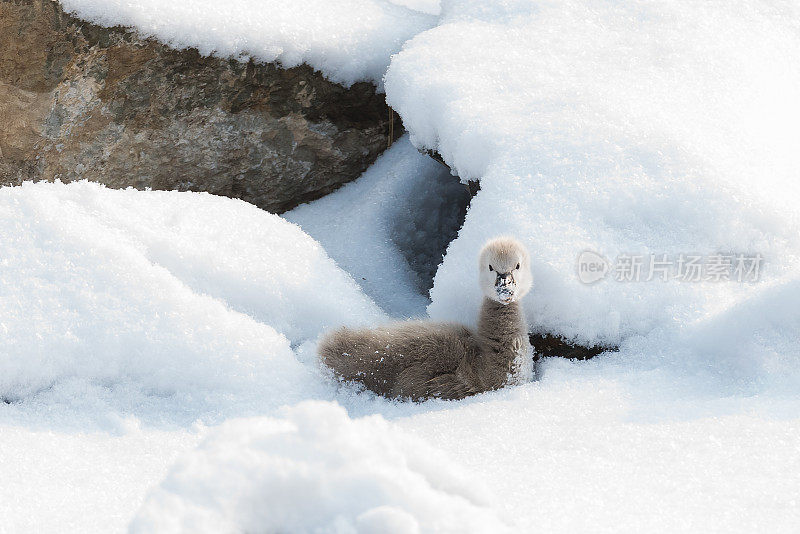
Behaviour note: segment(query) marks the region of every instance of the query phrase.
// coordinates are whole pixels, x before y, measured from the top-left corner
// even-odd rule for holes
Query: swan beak
[[[506,273],[502,274],[498,274],[495,284],[495,289],[498,299],[502,304],[508,304],[514,300],[515,284],[512,273]]]

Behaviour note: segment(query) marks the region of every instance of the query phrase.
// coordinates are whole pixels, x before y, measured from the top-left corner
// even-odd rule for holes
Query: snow
[[[670,331],[628,337],[619,351],[588,362],[546,361],[539,380],[457,402],[395,403],[334,383],[314,362],[315,339],[325,329],[343,322],[377,324],[387,318],[299,227],[242,202],[198,193],[115,191],[84,182],[66,185],[40,183],[0,189],[0,241],[3,247],[0,324],[3,395],[13,402],[0,407],[0,431],[4,440],[0,510],[10,531],[120,532],[130,524],[133,531],[241,531],[261,524],[292,531],[396,532],[538,530],[638,531],[655,528],[677,531],[705,529],[792,531],[800,520],[797,474],[800,313],[795,305],[800,293],[797,276],[759,285],[733,308],[683,329],[678,342]],[[410,147],[398,143],[386,159],[414,159]],[[367,228],[353,237],[369,242],[375,229]],[[381,181],[366,175],[349,188]],[[341,206],[337,200],[326,213],[333,216]],[[399,284],[397,292],[416,290]]]
[[[385,78],[387,97],[409,130],[357,181],[280,219],[239,201],[197,193],[113,191],[94,184],[32,184],[0,189],[0,398],[2,531],[240,531],[413,532],[477,530],[631,532],[796,532],[800,521],[800,286],[799,155],[794,130],[800,116],[800,13],[792,3],[655,1],[618,4],[590,0],[485,2],[443,1],[439,26],[416,35],[393,60]],[[436,271],[428,312],[431,317],[474,323],[479,299],[475,258],[485,238],[511,233],[529,245],[534,263],[534,288],[524,302],[531,328],[579,341],[616,344],[620,348],[585,362],[541,361],[537,380],[455,402],[399,403],[337,383],[314,360],[318,335],[341,324],[375,325],[394,317],[420,314],[427,302],[425,277]],[[230,15],[246,4],[111,4],[80,4],[99,22],[129,24],[174,44],[232,56],[294,31],[288,22],[267,31],[268,17]],[[765,265],[756,282],[618,281],[609,276],[590,285],[579,282],[574,261],[587,249],[613,261],[620,254],[762,254]],[[331,48],[284,48],[299,61],[329,61],[325,75],[374,80],[407,37],[434,24],[434,19],[377,0],[369,4],[399,17],[377,41],[364,37],[364,54],[376,47],[374,68],[339,70],[350,46],[314,22],[307,29]],[[436,149],[461,178],[482,182],[456,239],[443,249],[460,218],[460,185],[413,147]],[[353,29],[368,20],[325,3],[317,12],[353,20]],[[305,4],[282,4],[283,15],[310,9]],[[434,2],[414,2],[414,8],[436,12]],[[187,34],[168,33],[183,20]]]
[[[462,179],[480,179],[481,185],[457,240],[453,242],[435,280],[429,312],[433,318],[474,323],[479,297],[472,261],[483,240],[497,234],[514,234],[531,248],[537,285],[525,308],[532,328],[587,343],[613,344],[660,327],[679,327],[721,311],[754,290],[751,284],[670,282],[622,283],[608,279],[588,287],[577,280],[575,260],[584,249],[594,251],[613,261],[618,255],[761,254],[764,258],[763,281],[775,280],[794,270],[800,258],[800,219],[797,214],[799,153],[792,132],[800,117],[796,94],[800,84],[800,40],[797,11],[792,5],[752,2],[695,5],[691,2],[636,2],[623,5],[593,1],[484,3],[464,0],[444,3],[441,25],[412,39],[393,60],[385,79],[388,103],[400,114],[415,146],[437,150]]]
[[[324,329],[346,322],[369,325],[386,317],[306,234],[294,225],[243,202],[204,194],[107,189],[92,183],[40,183],[0,189],[0,399],[0,427],[5,451],[0,466],[3,529],[16,532],[65,530],[84,532],[123,531],[150,487],[161,479],[177,454],[195,445],[207,424],[217,424],[233,416],[255,415],[314,396],[332,395],[316,366],[299,361],[309,355],[302,349]]]
[[[177,462],[160,487],[151,493],[132,525],[131,532],[398,532],[501,532],[503,524],[485,504],[487,496],[476,495],[476,487],[441,453],[391,426],[380,415],[353,420],[342,407],[332,403],[306,402],[287,410],[280,419],[257,418],[232,421],[219,428],[195,450]]]
[[[134,28],[143,36],[155,38],[175,48],[197,48],[201,54],[269,62],[277,61],[286,68],[306,64],[321,72],[329,79],[347,86],[359,81],[370,81],[379,86],[391,56],[412,36],[433,26],[436,20],[437,3],[429,0],[417,0],[391,3],[383,0],[339,0],[332,2],[325,0],[235,0],[231,1],[199,0],[168,2],[157,0],[59,0],[65,10],[85,20],[107,27],[122,26]]]
[[[198,438],[194,432],[139,427],[129,419],[125,432],[60,430],[59,425],[65,423],[56,415],[49,415],[46,423],[38,425],[30,420],[9,422],[3,413],[0,425],[4,453],[0,457],[0,472],[3,482],[0,486],[0,515],[3,519],[0,532],[123,532],[145,497],[149,487],[163,478],[180,453],[190,450],[197,444]]]
[[[435,445],[473,472],[500,501],[500,516],[521,531],[670,532],[773,530],[792,533],[800,523],[797,469],[800,348],[798,182],[800,163],[792,132],[800,114],[795,95],[800,87],[800,13],[789,3],[594,2],[590,1],[488,3],[457,0],[443,3],[441,25],[412,39],[394,59],[385,78],[387,101],[401,115],[415,147],[437,150],[463,180],[480,179],[482,189],[472,201],[464,225],[437,272],[428,310],[431,317],[474,324],[480,299],[473,261],[484,240],[498,234],[512,234],[527,243],[533,256],[535,284],[525,306],[531,328],[586,343],[619,344],[619,350],[586,362],[544,361],[537,382],[470,399],[446,410],[433,409],[396,420],[399,426]],[[617,282],[610,276],[589,286],[578,281],[575,260],[587,249],[613,261],[619,254],[762,254],[766,262],[758,282]]]
[[[432,15],[440,15],[441,11],[441,4],[440,0],[388,0],[392,3],[404,6],[411,9]]]
[[[289,347],[315,338],[322,330],[346,322],[365,325],[383,317],[382,313],[306,234],[280,218],[242,202],[205,195],[179,195],[168,192],[113,191],[85,181],[74,185],[40,183],[1,189],[0,236],[5,256],[0,267],[0,342],[0,396],[16,401],[44,391],[46,395],[70,396],[70,391],[85,387],[84,381],[110,388],[130,388],[144,395],[179,397],[185,409],[198,414],[220,411],[215,395],[228,395],[258,403],[271,402],[260,393],[267,386],[276,394],[272,401],[286,402],[299,393],[291,384],[307,376]]]
[[[800,522],[797,482],[798,455],[797,451],[800,429],[796,416],[772,419],[756,401],[745,399],[723,401],[711,415],[699,414],[710,405],[693,398],[693,414],[684,418],[633,418],[632,408],[649,400],[633,396],[627,388],[619,386],[611,373],[587,366],[560,362],[551,362],[562,369],[547,367],[544,382],[502,391],[498,396],[402,420],[399,426],[432,443],[478,478],[484,490],[497,496],[499,516],[513,523],[516,532],[642,532],[755,531],[794,532]],[[721,414],[724,409],[735,413]]]
[[[404,134],[360,178],[329,195],[309,204],[302,205],[283,215],[318,241],[338,264],[355,278],[367,295],[394,317],[423,316],[428,302],[427,293],[447,245],[455,236],[462,223],[469,197],[467,190],[451,175],[446,167],[419,153]]]

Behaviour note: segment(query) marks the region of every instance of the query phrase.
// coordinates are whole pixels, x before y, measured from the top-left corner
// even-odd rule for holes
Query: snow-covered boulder
[[[137,0],[133,2],[121,0],[59,0],[65,10],[85,20],[108,27],[123,26],[135,28],[144,36],[153,37],[177,49],[195,48],[203,55],[239,58],[251,57],[260,62],[276,62],[287,68],[305,64],[321,72],[330,80],[348,86],[361,80],[380,84],[391,57],[405,41],[435,24],[436,16],[416,10],[415,2],[426,11],[432,11],[431,2],[409,1],[409,7],[384,0],[342,0],[332,3],[326,0],[237,0],[221,3],[214,0],[195,0],[165,3],[158,0]]]
[[[34,179],[89,180],[115,187],[202,191],[242,199],[275,213],[319,197],[360,175],[385,148],[392,121],[400,131],[400,120],[389,112],[378,87],[391,57],[409,37],[433,25],[435,17],[379,0],[319,1],[148,1],[37,0],[0,3],[0,161],[0,186]]]

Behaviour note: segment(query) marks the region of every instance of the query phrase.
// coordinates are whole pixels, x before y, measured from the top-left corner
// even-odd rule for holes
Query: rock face
[[[560,357],[575,360],[587,360],[606,352],[617,352],[620,347],[612,346],[585,346],[571,343],[557,336],[550,334],[536,334],[530,333],[529,340],[534,349],[534,361],[538,361],[543,358],[548,357]]]
[[[121,28],[102,28],[65,14],[57,3],[50,0],[0,0],[0,185],[18,184],[25,180],[93,180],[110,186],[201,191],[243,199],[272,212],[281,212],[325,194],[360,175],[387,145],[391,119],[398,137],[402,125],[370,83],[357,83],[348,89],[327,80],[307,66],[285,69],[272,65],[200,56],[195,50],[176,50]]]

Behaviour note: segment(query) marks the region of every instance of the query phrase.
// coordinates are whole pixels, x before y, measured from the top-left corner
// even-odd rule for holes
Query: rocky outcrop
[[[18,184],[25,180],[93,180],[109,186],[203,191],[242,199],[276,213],[321,196],[358,176],[387,145],[391,116],[397,137],[401,124],[371,83],[358,83],[348,88],[330,82],[307,66],[285,69],[272,65],[201,56],[196,50],[177,50],[122,28],[102,28],[67,15],[52,0],[0,0],[0,185]]]

